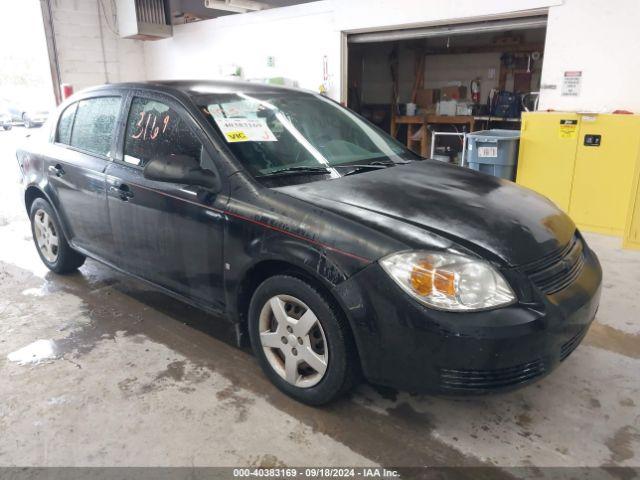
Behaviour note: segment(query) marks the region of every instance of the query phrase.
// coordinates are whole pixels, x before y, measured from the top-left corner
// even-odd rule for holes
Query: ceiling
[[[214,0],[210,3],[216,4],[220,4],[220,9],[204,7],[205,0],[169,0],[172,23],[175,25],[193,21],[204,20],[227,15],[232,15],[240,13],[253,11],[255,9],[265,9],[276,8],[306,3],[314,0]],[[246,6],[251,8],[242,8]]]

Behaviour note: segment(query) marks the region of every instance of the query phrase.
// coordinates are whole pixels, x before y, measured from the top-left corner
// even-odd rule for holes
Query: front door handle
[[[127,201],[131,198],[134,197],[134,193],[130,189],[128,185],[124,184],[120,184],[119,186],[110,186],[109,191],[113,193],[119,197],[122,201]]]
[[[49,172],[57,177],[60,177],[66,173],[60,164],[56,164],[55,166],[53,165],[49,166],[48,169]]]

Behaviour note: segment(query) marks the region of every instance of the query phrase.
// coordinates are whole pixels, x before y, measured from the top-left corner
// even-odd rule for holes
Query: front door
[[[108,207],[113,234],[120,256],[119,265],[131,273],[217,310],[222,310],[223,304],[222,272],[224,215],[223,210],[227,200],[226,194],[215,195],[200,187],[147,180],[142,173],[144,165],[153,157],[175,154],[191,156],[199,159],[203,168],[215,168],[191,117],[180,107],[167,98],[134,96],[131,102],[124,132],[123,152],[107,169]]]
[[[105,174],[106,167],[110,162],[110,157],[114,142],[114,132],[122,101],[121,96],[101,96],[81,100],[69,106],[61,115],[56,130],[56,137],[44,153],[44,166],[50,189],[50,195],[56,207],[72,245],[88,251],[98,257],[108,260],[113,260],[114,248],[107,208]]]

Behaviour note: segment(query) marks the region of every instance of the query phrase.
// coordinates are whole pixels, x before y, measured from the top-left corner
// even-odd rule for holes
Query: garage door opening
[[[536,109],[545,45],[547,16],[530,17],[403,30],[348,35],[348,106],[391,134],[421,155],[458,164],[462,163],[463,133],[489,129],[506,129],[519,130],[521,111]]]
[[[14,125],[37,126],[46,118],[46,113],[55,106],[44,30],[41,12],[40,2],[6,2],[6,6],[11,3],[11,14],[7,13],[0,15],[0,92],[0,117],[11,121],[3,120],[1,125],[3,129]]]

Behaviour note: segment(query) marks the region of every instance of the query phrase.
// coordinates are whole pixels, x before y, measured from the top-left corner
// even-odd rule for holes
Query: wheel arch
[[[69,234],[70,233],[69,229],[64,220],[61,216],[57,206],[45,191],[38,186],[31,184],[25,188],[24,198],[27,215],[30,215],[31,206],[36,199],[41,198],[49,204],[55,213],[62,228],[63,233],[67,239],[71,238]]]
[[[249,303],[256,289],[268,278],[278,275],[288,275],[308,283],[313,287],[331,303],[336,306],[337,314],[341,315],[348,326],[352,342],[359,363],[360,357],[352,321],[345,306],[333,289],[330,282],[308,269],[286,260],[270,258],[258,261],[245,271],[238,284],[237,293],[235,297],[235,314],[239,332],[241,338],[247,338],[247,334]]]
[[[42,198],[48,202],[54,208],[52,203],[46,194],[39,188],[33,185],[31,185],[26,188],[24,196],[25,206],[27,212],[29,215],[32,204],[38,198]]]

